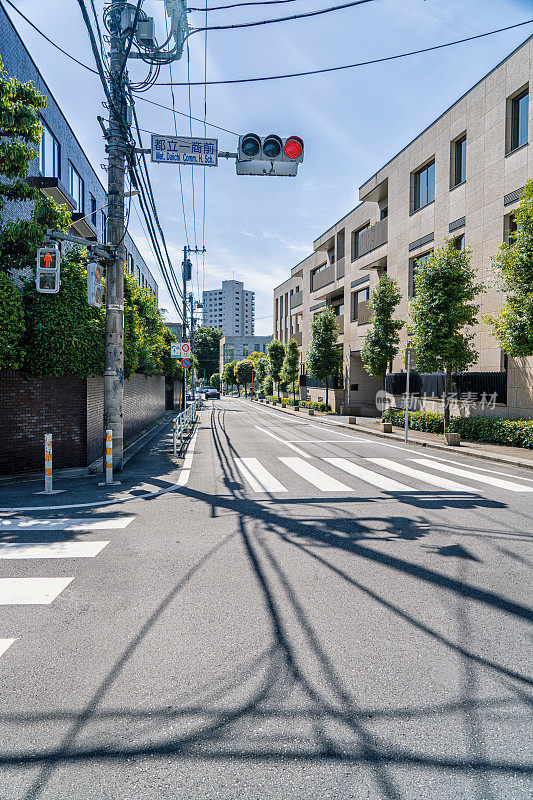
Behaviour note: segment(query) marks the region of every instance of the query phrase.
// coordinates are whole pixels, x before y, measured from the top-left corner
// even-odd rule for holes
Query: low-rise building
[[[367,375],[361,360],[361,350],[370,320],[369,294],[385,272],[397,280],[403,297],[396,316],[408,322],[410,301],[416,290],[414,279],[416,264],[444,243],[445,237],[454,238],[458,248],[471,247],[473,266],[487,290],[480,298],[482,306],[475,332],[475,345],[480,357],[470,371],[476,374],[476,389],[498,387],[498,404],[489,413],[510,417],[531,416],[533,407],[533,358],[507,358],[482,318],[500,308],[504,299],[491,278],[491,258],[516,227],[513,218],[525,182],[533,177],[533,152],[528,146],[529,133],[533,127],[529,88],[533,80],[533,37],[529,38],[491,71],[359,188],[360,204],[315,239],[312,254],[292,268],[290,277],[274,290],[274,336],[284,342],[293,337],[301,349],[303,364],[309,347],[311,321],[324,307],[332,307],[338,316],[338,344],[343,354],[343,376],[334,392],[337,409],[343,404],[360,412],[375,410],[374,397],[383,384]],[[324,396],[324,388],[309,380],[303,369],[302,394],[316,400]],[[400,353],[388,369],[392,376],[403,373],[403,361]],[[403,384],[390,378],[387,383],[388,388]],[[438,402],[421,401],[425,406],[438,408]],[[401,336],[404,344],[407,325]]]
[[[245,359],[253,352],[260,352],[266,354],[268,345],[272,340],[272,336],[224,336],[220,341],[220,351],[219,372],[222,373],[225,364],[235,361],[239,361]]]

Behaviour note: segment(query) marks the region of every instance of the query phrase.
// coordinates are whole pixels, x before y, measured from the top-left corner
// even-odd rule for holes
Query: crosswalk
[[[2,567],[3,577],[0,577],[0,606],[19,606],[16,613],[23,623],[24,608],[28,606],[44,606],[52,604],[57,598],[75,579],[75,565],[79,559],[91,559],[99,555],[110,542],[107,538],[96,541],[84,539],[83,534],[90,534],[95,531],[123,530],[134,520],[133,516],[118,517],[78,518],[20,518],[6,517],[0,518],[0,562],[10,562]],[[22,637],[16,635],[17,631],[5,631],[0,629],[0,658]],[[47,576],[46,563],[51,560],[68,559],[67,576]],[[40,566],[29,569],[24,563],[38,561]]]
[[[420,494],[436,488],[445,492],[478,494],[487,486],[517,493],[533,493],[533,479],[516,479],[510,475],[501,477],[469,467],[462,468],[446,461],[428,458],[410,458],[402,460],[380,457],[370,457],[354,459],[329,457],[311,458],[278,456],[274,459],[276,475],[268,468],[258,458],[235,458],[236,465],[246,487],[255,493],[289,493],[288,485],[293,487],[293,495],[309,484],[320,492],[354,493],[361,484],[386,492]],[[337,471],[356,479],[349,484],[342,482],[336,475]],[[317,461],[329,466],[327,471],[315,465]],[[468,482],[453,479],[449,476],[467,478]]]

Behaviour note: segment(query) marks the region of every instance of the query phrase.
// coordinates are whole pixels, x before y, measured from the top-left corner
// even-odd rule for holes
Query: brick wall
[[[53,433],[53,468],[57,469],[87,466],[102,456],[103,430],[103,380],[101,376],[82,378],[71,376],[35,378],[26,379],[22,372],[0,371],[0,475],[39,471],[44,467],[44,433]],[[143,429],[151,425],[165,413],[165,379],[161,376],[150,377],[137,374],[124,384],[124,441],[130,440]]]
[[[0,377],[0,474],[10,474],[44,469],[44,433],[53,433],[53,465],[55,469],[73,467],[86,463],[86,396],[85,379],[72,376],[32,378],[26,380],[21,372],[1,371]]]

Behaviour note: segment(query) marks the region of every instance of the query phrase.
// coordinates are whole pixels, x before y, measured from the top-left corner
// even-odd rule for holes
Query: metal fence
[[[471,401],[479,401],[485,397],[494,397],[494,403],[507,404],[507,372],[467,372],[457,373],[453,372],[452,377],[452,384],[451,391],[458,394],[459,399],[467,395]],[[445,373],[426,373],[410,372],[410,393],[422,397],[442,397],[444,392]],[[390,373],[386,374],[385,388],[388,393],[401,396],[406,390],[406,372],[400,373]]]
[[[198,412],[202,407],[202,400],[198,399],[193,402],[177,415],[173,421],[173,452],[175,457],[177,453],[177,442],[179,436],[180,448],[184,439],[192,429],[197,420]]]

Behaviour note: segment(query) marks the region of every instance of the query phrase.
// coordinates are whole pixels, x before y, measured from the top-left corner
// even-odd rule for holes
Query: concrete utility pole
[[[123,275],[124,255],[124,190],[126,141],[121,120],[126,119],[126,105],[124,89],[123,63],[125,54],[120,19],[126,0],[118,0],[117,7],[116,23],[110,37],[110,90],[114,108],[109,108],[109,128],[107,140],[108,156],[108,203],[107,242],[114,251],[114,259],[108,263],[106,278],[105,368],[104,379],[104,429],[112,430],[113,452],[114,469],[121,470],[123,465],[123,392],[124,370],[124,279]]]
[[[187,317],[188,313],[187,302],[187,281],[191,280],[192,270],[192,265],[188,257],[189,253],[205,253],[205,246],[201,249],[184,246],[183,253],[182,272],[183,286],[182,284],[183,294],[183,304],[182,308],[183,312],[183,335],[182,340],[186,342],[187,330]],[[190,333],[191,353],[191,366],[193,378],[194,378],[194,369],[192,366],[192,342],[194,334],[194,320],[193,305],[191,301],[191,314]],[[183,395],[182,408],[186,409],[186,369],[183,372]],[[191,387],[194,393],[194,380]]]

